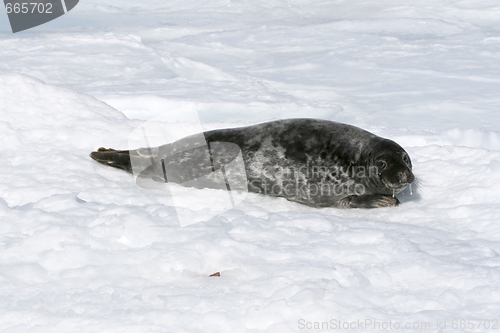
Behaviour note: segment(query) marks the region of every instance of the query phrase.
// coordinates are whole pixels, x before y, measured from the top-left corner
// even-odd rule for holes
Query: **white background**
[[[299,1],[257,0],[245,1],[85,0],[59,20],[13,35],[3,8],[0,12],[0,287],[0,331],[11,332],[306,332],[299,320],[307,323],[372,319],[385,323],[430,322],[431,330],[404,330],[438,332],[437,323],[447,321],[445,332],[454,332],[453,319],[485,319],[500,321],[500,6],[497,0],[421,0],[410,5],[401,1]],[[182,108],[195,105],[205,128],[230,127],[292,117],[312,117],[350,123],[396,141],[410,153],[420,185],[413,197],[403,192],[400,207],[374,210],[315,209],[279,199],[250,194],[238,207],[206,222],[180,228],[168,192],[140,190],[129,174],[97,164],[87,154],[101,146],[126,149],[129,134],[144,121],[160,115],[170,119],[168,138],[195,133],[197,125],[183,120]],[[185,200],[193,216],[208,214],[201,195],[210,189],[186,193]],[[473,320],[474,328],[463,332],[493,332]],[[207,277],[220,271],[221,277]]]

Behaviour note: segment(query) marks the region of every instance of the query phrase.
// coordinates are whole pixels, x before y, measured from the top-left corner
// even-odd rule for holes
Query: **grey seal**
[[[190,145],[196,136],[190,136],[168,144],[152,148],[147,147],[133,150],[120,150],[101,148],[90,154],[93,159],[103,164],[133,172],[134,165],[142,165],[140,177],[197,187],[222,188],[220,184],[227,184],[227,179],[245,179],[243,186],[251,192],[278,197],[283,197],[291,201],[315,207],[371,208],[397,206],[400,202],[395,196],[415,180],[410,157],[404,149],[394,141],[380,137],[354,126],[326,120],[306,119],[288,119],[268,122],[244,127],[213,130],[202,133],[206,146]],[[239,155],[245,166],[239,171],[224,172],[225,182],[214,176],[216,170],[223,170]],[[191,182],[200,177],[207,179],[201,186]]]

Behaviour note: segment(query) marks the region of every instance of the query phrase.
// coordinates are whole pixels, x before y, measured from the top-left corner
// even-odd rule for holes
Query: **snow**
[[[423,0],[407,6],[398,1],[357,2],[335,1],[172,1],[86,0],[58,20],[12,35],[6,15],[0,15],[0,135],[3,151],[0,157],[0,331],[5,332],[308,332],[335,330],[384,332],[384,325],[411,323],[406,332],[490,332],[500,320],[500,100],[500,6],[494,0]],[[140,189],[131,175],[95,163],[87,154],[99,147],[127,148],[131,133],[152,118],[167,121],[149,123],[163,129],[159,139],[170,140],[198,132],[199,126],[187,111],[197,110],[204,129],[232,127],[273,119],[311,117],[350,123],[399,142],[410,153],[419,184],[411,196],[407,190],[400,196],[401,207],[370,210],[317,209],[251,193],[236,207],[201,223],[181,226],[169,191]],[[215,190],[175,189],[184,213],[199,221],[217,211],[221,194]],[[473,328],[453,327],[461,320],[472,320]],[[431,327],[416,328],[422,321]],[[372,325],[359,328],[358,321]],[[357,324],[343,329],[342,323]]]

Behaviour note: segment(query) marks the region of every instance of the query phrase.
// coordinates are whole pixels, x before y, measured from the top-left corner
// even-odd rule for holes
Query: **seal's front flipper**
[[[356,196],[352,195],[344,198],[339,201],[339,207],[352,208],[371,208],[392,207],[397,206],[400,204],[399,200],[395,197],[390,196],[386,195],[364,195]]]

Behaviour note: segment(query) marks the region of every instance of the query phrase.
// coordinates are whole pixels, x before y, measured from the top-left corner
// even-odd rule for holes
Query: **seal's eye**
[[[386,168],[387,164],[386,162],[382,160],[378,160],[376,163],[376,167],[380,170],[382,170]]]
[[[411,162],[408,156],[408,155],[405,154],[403,157],[403,161],[409,166],[411,167]]]

